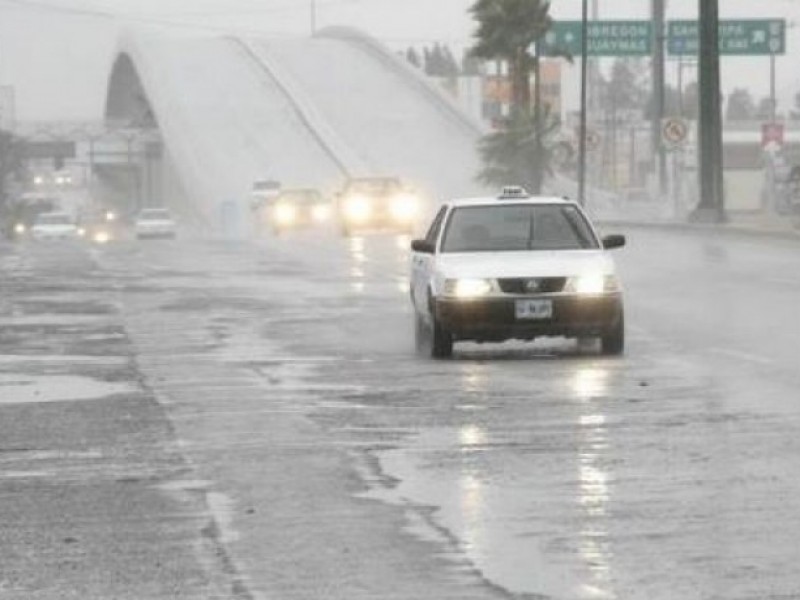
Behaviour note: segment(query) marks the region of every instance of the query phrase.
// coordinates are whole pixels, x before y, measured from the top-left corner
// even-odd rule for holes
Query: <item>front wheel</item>
[[[601,337],[601,350],[604,355],[620,355],[624,352],[625,342],[625,334],[624,315],[621,314],[617,323],[614,327]]]
[[[452,334],[444,329],[435,317],[432,318],[431,351],[432,358],[448,358],[452,356],[454,343]]]

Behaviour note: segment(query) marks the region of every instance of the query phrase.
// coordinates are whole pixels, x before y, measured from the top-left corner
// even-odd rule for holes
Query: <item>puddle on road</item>
[[[91,324],[109,320],[109,314],[38,314],[34,315],[16,315],[9,317],[0,317],[0,326],[7,327],[29,327],[33,326],[50,327],[59,327],[77,325]]]
[[[134,393],[139,389],[131,384],[124,382],[106,382],[88,377],[72,376],[45,376],[17,374],[0,374],[0,405],[8,404],[44,403],[85,400],[97,400],[119,394]]]
[[[0,370],[10,367],[18,370],[20,366],[32,365],[55,366],[59,367],[77,365],[87,365],[103,367],[116,366],[123,366],[127,365],[129,359],[125,356],[96,356],[74,355],[45,355],[38,354],[34,355],[0,355]]]

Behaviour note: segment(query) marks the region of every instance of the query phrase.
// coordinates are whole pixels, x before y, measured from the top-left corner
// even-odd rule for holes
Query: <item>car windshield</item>
[[[384,179],[374,179],[356,180],[349,182],[346,189],[347,193],[357,193],[384,194],[394,192],[400,190],[402,186],[399,180],[392,178],[386,178]]]
[[[37,220],[37,224],[42,225],[69,225],[73,223],[69,215],[63,214],[47,214],[45,215],[41,215]]]
[[[276,191],[280,189],[281,185],[278,181],[258,181],[253,184],[253,191]]]
[[[164,209],[150,209],[142,211],[139,217],[140,220],[170,220],[171,216],[168,210]]]
[[[298,191],[290,191],[281,193],[276,202],[286,202],[296,204],[313,204],[321,202],[322,198],[320,194],[313,190],[302,190]]]
[[[511,205],[458,207],[451,214],[442,244],[442,251],[451,253],[462,252],[492,252],[538,250],[574,250],[599,248],[599,244],[585,218],[575,206],[567,204],[516,204]]]

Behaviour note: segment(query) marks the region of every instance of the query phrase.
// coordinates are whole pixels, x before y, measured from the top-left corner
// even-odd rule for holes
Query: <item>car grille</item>
[[[509,278],[499,279],[498,283],[503,293],[512,294],[537,294],[558,293],[563,291],[566,284],[567,279],[563,277],[549,277],[545,278]]]

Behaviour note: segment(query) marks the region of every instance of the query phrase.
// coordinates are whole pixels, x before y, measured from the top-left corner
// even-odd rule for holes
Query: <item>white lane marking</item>
[[[107,382],[93,378],[76,376],[13,375],[0,373],[0,404],[48,403],[65,401],[101,400],[113,395],[135,393],[141,390],[134,384],[126,382]]]
[[[756,354],[723,348],[713,348],[709,350],[710,353],[750,363],[762,365],[771,365],[774,361],[766,357]]]

